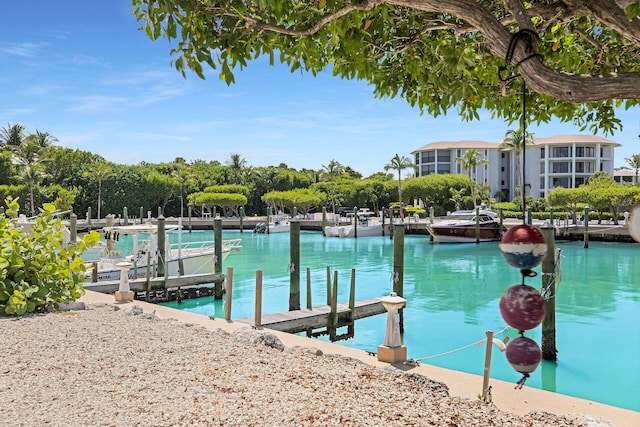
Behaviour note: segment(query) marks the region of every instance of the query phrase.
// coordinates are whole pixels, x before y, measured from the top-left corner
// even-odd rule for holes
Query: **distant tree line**
[[[170,162],[155,164],[144,162],[134,165],[116,164],[90,152],[56,146],[57,139],[50,134],[38,131],[29,134],[21,124],[9,125],[0,129],[0,201],[8,196],[19,197],[22,213],[31,216],[38,214],[36,207],[51,202],[61,211],[72,209],[80,218],[91,208],[93,218],[122,213],[125,206],[130,217],[146,216],[148,210],[155,216],[159,207],[165,216],[186,216],[189,207],[195,217],[205,212],[237,217],[241,206],[247,216],[265,215],[268,207],[290,214],[294,207],[302,214],[320,212],[324,206],[329,213],[341,206],[367,208],[376,211],[389,207],[405,206],[409,214],[425,214],[431,206],[437,216],[449,211],[502,201],[499,194],[491,195],[487,183],[476,183],[469,174],[443,174],[414,177],[415,167],[409,158],[396,154],[381,171],[367,177],[334,159],[316,170],[306,169],[297,170],[283,163],[276,166],[258,167],[250,166],[240,154],[233,153],[226,162],[198,160],[187,162],[182,157]],[[548,199],[537,199],[526,203],[542,210],[554,205],[575,212],[579,207],[587,204],[601,215],[605,212],[617,213],[640,200],[638,186],[616,184],[607,173],[594,175],[587,186],[592,191],[559,189],[553,190]],[[458,159],[466,172],[480,161],[471,154]],[[636,176],[640,167],[640,154],[626,159]],[[414,200],[421,200],[424,208],[413,208]],[[514,198],[514,206],[521,202]]]

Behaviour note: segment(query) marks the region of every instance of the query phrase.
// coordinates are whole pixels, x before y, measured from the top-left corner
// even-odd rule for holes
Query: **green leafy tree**
[[[145,176],[145,186],[147,193],[151,199],[154,206],[159,207],[162,211],[164,213],[168,202],[175,194],[179,189],[179,184],[173,177],[154,171]]]
[[[547,202],[551,207],[560,209],[571,213],[573,223],[575,224],[577,220],[577,210],[583,208],[587,200],[586,193],[584,187],[572,188],[557,187],[550,191],[547,197]]]
[[[63,228],[60,218],[51,214],[57,210],[54,204],[45,204],[29,232],[17,222],[19,207],[18,201],[9,197],[5,200],[6,212],[0,215],[0,313],[7,315],[22,315],[29,312],[41,312],[58,308],[60,303],[77,299],[84,294],[83,284],[86,271],[83,260],[79,256],[87,247],[92,246],[100,239],[99,234],[94,231],[84,236],[82,240],[69,244],[65,244]]]
[[[404,185],[404,192],[407,197],[421,200],[424,205],[428,207],[433,205],[435,214],[439,216],[445,214],[446,212],[458,209],[451,199],[453,195],[452,191],[457,191],[462,195],[468,191],[469,187],[467,179],[465,176],[457,174],[432,174],[424,176],[406,179]]]
[[[402,193],[402,185],[401,172],[406,169],[411,169],[415,172],[417,172],[418,168],[412,161],[411,159],[405,156],[400,156],[396,153],[389,163],[384,166],[384,171],[392,170],[397,171],[398,181],[398,198],[400,206],[401,219],[404,220],[403,202]]]
[[[529,121],[548,122],[552,117],[574,122],[583,129],[611,131],[621,128],[620,120],[615,116],[615,108],[624,105],[627,109],[640,103],[640,34],[638,23],[640,4],[632,1],[583,0],[578,3],[535,0],[441,1],[437,0],[345,2],[337,1],[302,2],[225,0],[207,3],[178,0],[133,0],[133,12],[146,35],[153,40],[165,37],[170,41],[173,66],[184,75],[189,69],[202,78],[206,75],[203,66],[218,70],[220,78],[230,84],[234,82],[234,69],[246,67],[250,61],[264,55],[272,63],[277,60],[288,65],[291,72],[304,71],[316,74],[328,68],[338,77],[369,81],[377,97],[400,97],[434,117],[455,107],[464,119],[479,119],[479,111],[486,109],[495,117],[514,122],[521,118],[521,85],[508,83],[515,67],[531,91],[527,111]],[[510,67],[499,73],[506,61]]]
[[[489,163],[486,159],[482,159],[482,155],[480,151],[476,149],[469,149],[464,153],[462,157],[458,157],[454,160],[461,163],[463,169],[467,171],[468,175],[469,183],[469,187],[471,190],[471,195],[474,206],[475,206],[477,202],[476,193],[476,187],[474,181],[472,177],[472,172],[477,166],[489,164]]]
[[[188,196],[188,198],[194,206],[199,206],[203,205],[208,208],[213,212],[217,206],[223,210],[223,216],[228,217],[234,215],[238,216],[238,208],[247,204],[247,198],[245,195],[237,193],[199,192],[201,193],[194,193]]]

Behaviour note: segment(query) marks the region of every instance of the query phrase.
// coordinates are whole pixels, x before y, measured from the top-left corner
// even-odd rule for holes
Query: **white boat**
[[[99,259],[91,260],[92,251],[88,252],[87,256],[83,257],[89,268],[87,282],[92,280],[92,269],[97,268],[97,280],[119,280],[121,269],[116,265],[121,262],[131,263],[129,278],[144,277],[148,274],[155,276],[156,267],[158,263],[157,226],[150,224],[140,224],[138,225],[116,226],[103,227],[106,242],[99,247],[100,253]],[[167,237],[165,251],[165,275],[172,276],[183,274],[197,274],[214,273],[216,259],[215,248],[213,241],[195,242],[181,242],[181,227],[167,225],[165,231],[178,230],[178,243],[170,244]],[[119,251],[114,249],[116,240],[125,235],[132,236],[133,248],[130,254],[126,255]],[[233,251],[241,249],[241,239],[231,239],[222,241],[222,251],[221,255],[223,260]]]
[[[341,237],[346,238],[379,236],[388,235],[389,231],[389,223],[383,223],[381,219],[375,217],[375,213],[367,209],[360,209],[356,214],[352,213],[347,214],[351,221],[348,225],[337,224],[333,226],[325,226],[323,234],[327,237]]]
[[[270,219],[268,223],[258,223],[254,228],[254,233],[266,234],[286,232],[290,232],[290,225],[289,218],[285,215],[276,215],[269,218]]]
[[[476,220],[476,210],[459,210],[448,214],[447,216],[435,219],[433,223],[427,225],[427,229],[431,236],[431,243],[463,243],[495,241],[500,241],[504,227],[501,228],[497,213],[490,210],[478,210],[478,222]],[[476,236],[476,224],[478,223],[479,237]]]

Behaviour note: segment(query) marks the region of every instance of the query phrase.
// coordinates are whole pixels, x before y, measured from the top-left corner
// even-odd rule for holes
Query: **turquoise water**
[[[640,244],[590,242],[590,249],[584,249],[581,242],[557,243],[562,250],[562,276],[557,295],[557,335],[558,363],[544,362],[527,380],[526,385],[629,409],[640,411],[640,333]],[[405,236],[404,295],[406,299],[404,344],[408,347],[408,357],[446,368],[483,375],[484,345],[478,345],[440,357],[428,357],[460,348],[484,338],[487,330],[499,331],[506,326],[499,313],[498,302],[505,289],[521,281],[520,272],[506,264],[498,248],[498,243],[431,245],[426,236]],[[351,270],[356,267],[356,299],[387,295],[392,289],[393,242],[388,237],[352,239],[325,238],[318,232],[301,232],[301,306],[306,304],[306,267],[311,268],[313,305],[326,304],[326,266],[339,272],[339,302],[347,302]],[[224,262],[224,272],[228,266],[234,267],[232,318],[253,316],[254,304],[255,270],[263,270],[263,313],[288,310],[289,273],[289,234],[257,235],[250,232],[224,231],[223,238],[243,238],[243,252],[231,254]],[[340,343],[372,352],[383,342],[386,316],[377,316],[355,322],[355,338]],[[204,298],[165,304],[176,308],[217,317],[224,317],[224,302]],[[503,354],[494,347],[490,377],[515,383],[522,377],[510,367]],[[213,239],[213,232],[184,233],[183,240]],[[541,327],[525,334],[540,342]],[[540,276],[526,280],[529,285],[541,287]],[[514,337],[517,333],[511,329],[507,334]]]

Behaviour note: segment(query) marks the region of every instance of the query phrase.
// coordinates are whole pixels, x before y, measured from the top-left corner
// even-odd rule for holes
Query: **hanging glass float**
[[[543,260],[547,252],[546,240],[538,228],[525,224],[522,224],[509,228],[502,238],[499,247],[507,263],[513,267],[523,270],[529,270],[539,265]]]
[[[506,350],[506,356],[507,360],[513,368],[516,371],[523,374],[523,378],[519,380],[516,388],[521,388],[526,380],[529,376],[529,374],[536,370],[542,359],[542,353],[540,348],[537,343],[533,340],[524,336],[520,336],[512,340],[510,340]]]
[[[508,325],[520,331],[530,330],[536,327],[543,321],[546,314],[546,309],[545,302],[539,291],[532,287],[524,284],[515,285],[507,289],[502,296],[499,303],[500,312],[503,318]]]

